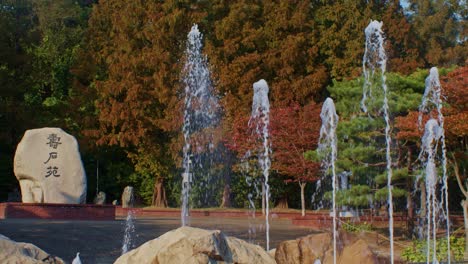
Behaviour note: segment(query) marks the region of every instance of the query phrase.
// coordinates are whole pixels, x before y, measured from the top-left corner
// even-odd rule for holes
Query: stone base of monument
[[[75,220],[115,220],[115,206],[111,205],[74,204],[27,203],[7,202],[9,203],[0,203],[0,219],[28,218],[37,219]]]

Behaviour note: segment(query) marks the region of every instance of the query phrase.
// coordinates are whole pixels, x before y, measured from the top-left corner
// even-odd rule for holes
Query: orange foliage
[[[272,168],[277,170],[282,174],[288,177],[293,181],[315,181],[319,178],[320,172],[320,163],[315,162],[305,159],[304,152],[315,149],[317,145],[321,123],[320,116],[321,106],[314,103],[311,103],[303,107],[299,106],[296,102],[290,106],[286,107],[277,108],[272,111],[271,136],[272,140],[273,156]]]
[[[466,137],[468,134],[468,102],[466,98],[468,98],[468,67],[464,66],[457,69],[442,78],[441,79],[442,92],[445,98],[445,102],[443,108],[445,134],[448,139],[456,142],[457,138]],[[397,116],[395,126],[398,130],[397,139],[418,142],[423,134],[423,129],[418,129],[418,120],[419,112],[413,111],[406,116],[398,117]],[[423,126],[430,116],[438,116],[435,109],[428,115],[424,115],[422,125]]]

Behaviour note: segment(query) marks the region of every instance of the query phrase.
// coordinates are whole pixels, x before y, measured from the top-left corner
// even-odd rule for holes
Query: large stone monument
[[[77,204],[86,202],[86,187],[87,189],[86,177],[79,151],[78,144],[75,138],[59,128],[42,128],[38,129],[27,130],[17,148],[14,159],[14,172],[20,184],[22,197],[22,201],[26,203],[60,203]]]

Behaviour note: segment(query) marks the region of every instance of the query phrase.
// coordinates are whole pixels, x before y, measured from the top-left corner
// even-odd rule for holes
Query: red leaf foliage
[[[446,137],[451,141],[453,139],[468,136],[468,67],[464,66],[453,71],[441,79],[442,92],[445,98],[445,103],[442,110],[444,117],[444,125]],[[423,133],[422,129],[418,129],[418,112],[412,111],[407,116],[397,117],[395,127],[399,130],[396,137],[401,140],[406,140],[415,142],[419,141]],[[435,109],[428,115],[423,115],[423,126],[430,116],[438,116]]]
[[[303,107],[296,103],[286,107],[272,108],[270,115],[270,137],[272,148],[272,169],[276,170],[281,174],[287,177],[286,181],[314,181],[318,179],[320,171],[320,164],[304,159],[304,153],[317,147],[319,132],[321,123],[320,118],[320,113],[321,107],[313,102]],[[242,157],[247,151],[254,149],[259,144],[259,140],[254,130],[255,128],[248,125],[249,117],[245,116],[241,116],[234,119],[232,135],[226,145],[232,150],[238,152],[238,157]]]

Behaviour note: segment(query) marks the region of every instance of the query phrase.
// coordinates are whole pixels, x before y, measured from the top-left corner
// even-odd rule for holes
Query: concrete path
[[[122,241],[125,223],[125,219],[110,221],[71,221],[24,219],[6,219],[0,221],[0,233],[18,242],[25,242],[32,243],[41,248],[50,254],[56,255],[70,263],[78,251],[83,264],[98,264],[113,263],[121,253]],[[251,233],[250,241],[265,247],[265,239],[264,220],[259,219],[255,222],[249,219],[233,218],[222,218],[204,217],[202,218],[193,218],[190,226],[208,229],[219,229],[230,236],[234,236],[249,241],[249,225],[255,229],[255,233]],[[165,233],[180,226],[180,218],[163,218],[143,219],[136,219],[135,229],[136,237],[136,247]],[[272,219],[270,223],[270,248],[275,248],[281,241],[293,239],[313,233],[307,228],[292,226],[290,220]]]

